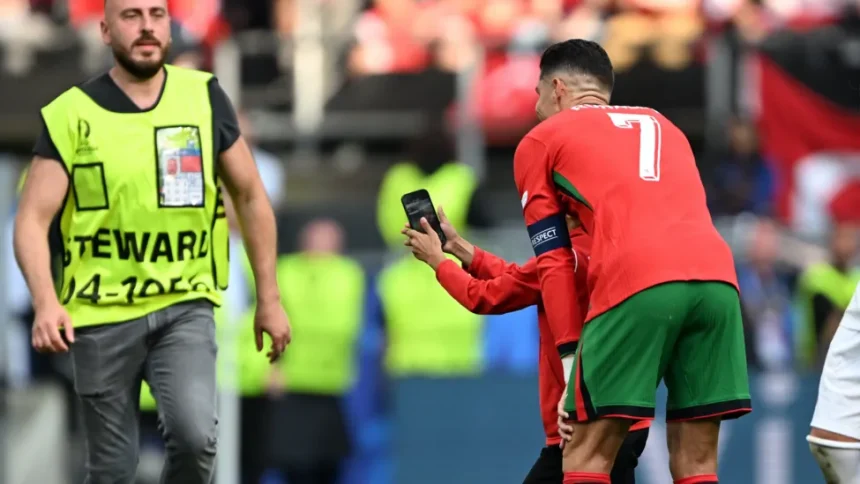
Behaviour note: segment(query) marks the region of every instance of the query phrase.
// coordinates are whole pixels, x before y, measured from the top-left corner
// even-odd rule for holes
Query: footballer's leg
[[[860,441],[844,435],[825,431],[813,427],[807,439],[813,456],[821,469],[827,484],[860,484]]]
[[[827,484],[851,484],[860,483],[860,372],[857,368],[860,361],[860,331],[854,329],[857,325],[852,319],[858,318],[858,311],[852,310],[855,303],[853,299],[830,343],[820,381],[818,397],[812,421],[810,434],[807,438],[812,453],[822,470]]]
[[[557,445],[550,445],[542,449],[539,456],[523,482],[523,484],[557,484],[561,483],[563,479],[562,472],[562,453],[561,448]]]
[[[676,306],[665,299],[660,285],[634,295],[585,325],[577,352],[576,363],[569,382],[565,410],[570,414],[574,429],[572,441],[564,445],[563,464],[566,484],[595,483],[610,483],[610,473],[620,448],[628,434],[629,427],[636,420],[653,418],[657,385],[660,380],[667,355],[672,347],[680,326],[681,314],[676,314]]]
[[[670,457],[670,468],[676,483],[691,484],[717,484],[717,455],[720,421],[739,417],[751,411],[745,346],[738,293],[733,286],[719,282],[677,282],[672,284],[678,299],[687,301],[688,310],[664,376],[669,395],[667,405],[667,440]]]
[[[631,428],[620,449],[617,456],[610,476],[612,484],[636,484],[635,470],[646,445],[649,432],[649,428],[645,428],[637,429]]]

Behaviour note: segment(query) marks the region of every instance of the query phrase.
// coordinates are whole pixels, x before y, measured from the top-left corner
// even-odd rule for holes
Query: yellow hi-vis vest
[[[347,392],[355,382],[357,363],[357,344],[362,322],[366,288],[365,275],[359,263],[350,258],[337,255],[319,255],[298,253],[281,257],[278,263],[277,274],[282,300],[291,320],[293,341],[283,356],[282,369],[287,389],[292,392],[325,395],[341,395]]]
[[[76,327],[127,321],[184,301],[205,298],[220,306],[219,289],[226,289],[228,273],[228,229],[217,177],[212,116],[207,86],[212,74],[169,66],[162,98],[152,110],[138,113],[116,113],[103,109],[77,87],[69,89],[41,110],[46,126],[68,172],[70,187],[59,220],[64,246],[59,296]]]
[[[813,299],[816,294],[820,294],[828,298],[834,307],[844,311],[848,306],[860,278],[860,271],[852,270],[846,273],[842,273],[828,263],[818,263],[807,268],[801,276],[798,283],[797,304],[799,310],[797,338],[795,342],[798,361],[805,366],[814,365],[819,343],[816,334],[813,307]]]
[[[482,318],[465,309],[439,285],[432,270],[408,254],[386,268],[379,275],[378,288],[386,321],[388,347],[386,361],[389,372],[394,376],[436,376],[441,377],[474,375],[481,370]]]
[[[430,195],[437,210],[441,205],[454,227],[465,231],[470,202],[477,185],[477,179],[472,168],[464,164],[451,162],[444,165],[427,177],[414,163],[400,163],[393,166],[387,171],[383,179],[378,196],[377,221],[381,236],[390,247],[400,247],[403,242],[402,228],[407,221],[401,201],[402,195],[420,189],[426,189]]]

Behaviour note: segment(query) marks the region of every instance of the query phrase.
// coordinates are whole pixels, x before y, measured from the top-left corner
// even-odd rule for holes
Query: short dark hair
[[[540,60],[540,75],[542,79],[558,71],[567,71],[574,74],[584,74],[594,77],[608,92],[612,92],[614,85],[614,74],[611,61],[607,53],[598,43],[582,39],[572,39],[550,45],[543,53]]]

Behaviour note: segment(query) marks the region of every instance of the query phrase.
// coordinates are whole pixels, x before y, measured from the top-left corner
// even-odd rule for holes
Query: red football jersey
[[[478,314],[499,314],[513,311],[537,304],[540,343],[538,368],[539,384],[539,401],[547,445],[557,445],[561,440],[558,433],[556,408],[566,385],[563,368],[560,356],[575,350],[574,343],[578,340],[586,311],[588,298],[586,279],[590,238],[586,234],[572,237],[576,279],[577,326],[555,329],[551,328],[542,305],[536,259],[532,258],[522,266],[511,264],[492,254],[476,248],[474,256],[467,273],[450,260],[438,266],[437,278],[441,285],[462,305]],[[634,424],[632,430],[648,427],[651,421],[645,420]]]
[[[683,133],[660,113],[650,108],[638,107],[583,105],[553,116],[536,126],[520,143],[515,154],[514,173],[533,247],[537,256],[543,299],[551,325],[572,324],[575,307],[574,261],[570,250],[554,250],[570,246],[564,234],[564,214],[578,214],[585,231],[593,236],[588,278],[591,297],[586,322],[645,288],[669,281],[702,280],[724,281],[738,287],[731,250],[715,229],[706,205],[705,193],[690,145]]]

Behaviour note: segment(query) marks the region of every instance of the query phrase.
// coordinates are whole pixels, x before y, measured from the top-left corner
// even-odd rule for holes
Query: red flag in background
[[[833,197],[828,207],[833,221],[837,223],[841,223],[860,224],[860,180],[854,179],[843,186]]]
[[[768,55],[764,54],[758,57],[759,135],[763,154],[773,162],[776,175],[776,204],[778,215],[786,222],[791,221],[791,201],[795,185],[795,170],[799,161],[811,154],[818,152],[860,152],[860,112],[842,106],[832,101],[791,74]],[[833,79],[832,83],[843,85],[848,89],[853,79]],[[857,93],[856,106],[860,106],[860,86],[852,86]]]

